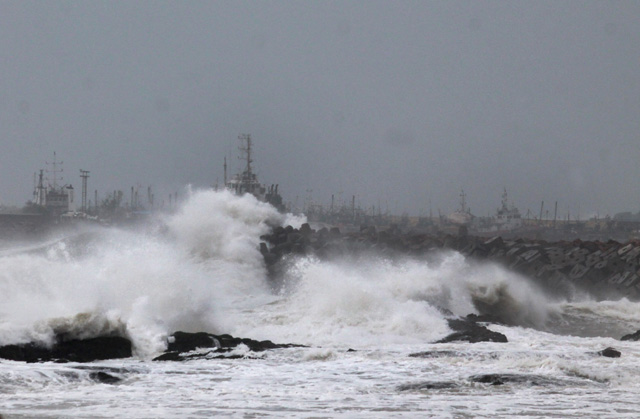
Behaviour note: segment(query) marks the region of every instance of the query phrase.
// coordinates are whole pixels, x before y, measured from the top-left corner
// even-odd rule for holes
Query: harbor
[[[558,200],[554,203],[552,216],[544,207],[545,203],[541,202],[539,213],[535,214],[529,209],[524,215],[509,197],[506,186],[503,190],[500,203],[493,215],[477,216],[472,213],[464,189],[460,193],[459,207],[450,213],[428,211],[428,215],[391,214],[388,209],[384,211],[378,206],[362,207],[355,193],[346,202],[341,194],[331,194],[329,204],[314,201],[310,194],[302,205],[284,198],[277,183],[262,184],[253,166],[255,155],[252,134],[240,134],[238,138],[238,160],[244,163],[239,172],[230,176],[228,172],[227,157],[223,159],[223,183],[221,187],[216,183],[209,186],[215,190],[223,188],[237,195],[250,194],[260,201],[268,203],[281,212],[304,216],[315,227],[337,227],[344,232],[357,232],[372,226],[379,230],[391,229],[407,233],[424,233],[436,236],[464,233],[472,236],[489,238],[497,236],[507,239],[531,239],[551,241],[566,241],[577,240],[626,242],[640,239],[640,213],[626,212],[583,220],[571,217],[569,213],[563,218],[558,212]],[[88,185],[91,171],[79,169],[81,185],[79,198],[71,181],[63,182],[63,163],[54,151],[52,161],[35,173],[32,197],[22,208],[10,207],[0,208],[0,231],[5,237],[30,236],[56,228],[85,222],[106,225],[134,225],[150,219],[153,215],[174,211],[179,205],[179,191],[169,193],[165,199],[158,199],[151,187],[131,186],[129,191],[118,189],[100,195],[95,189],[91,200]]]

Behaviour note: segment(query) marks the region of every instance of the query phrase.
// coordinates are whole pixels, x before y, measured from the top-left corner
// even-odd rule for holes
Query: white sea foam
[[[230,307],[241,307],[269,294],[263,260],[258,248],[259,236],[268,231],[268,225],[288,221],[272,207],[257,201],[251,196],[237,197],[227,192],[200,191],[192,193],[179,211],[163,220],[167,227],[162,234],[155,234],[108,229],[92,231],[90,251],[86,251],[89,243],[78,244],[78,233],[43,247],[37,252],[11,253],[0,258],[0,340],[3,344],[36,341],[51,343],[56,333],[65,333],[71,336],[84,337],[105,332],[124,333],[131,338],[139,354],[148,355],[163,349],[166,335],[176,330],[224,331],[227,321],[222,314]]]
[[[411,259],[393,260],[369,256],[353,259],[343,258],[330,261],[322,261],[312,257],[293,258],[282,282],[281,299],[277,302],[251,310],[236,327],[237,333],[264,338],[292,341],[313,345],[347,345],[365,347],[379,347],[386,344],[430,342],[441,338],[450,332],[445,319],[453,315],[462,316],[472,313],[479,314],[475,304],[480,302],[493,313],[521,325],[544,325],[549,307],[542,293],[524,278],[493,265],[470,265],[460,254],[451,252],[431,261]]]

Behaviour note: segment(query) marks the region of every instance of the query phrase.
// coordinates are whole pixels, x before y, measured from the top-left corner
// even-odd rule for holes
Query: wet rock
[[[235,355],[219,356],[218,354],[226,353],[231,351],[239,345],[244,344],[253,352],[260,352],[271,349],[298,347],[302,347],[302,345],[288,344],[276,344],[268,340],[260,341],[244,338],[237,338],[227,334],[219,335],[215,335],[203,332],[191,333],[178,331],[169,337],[167,351],[163,354],[155,358],[154,361],[182,361],[190,359],[203,358],[242,358],[242,355]],[[198,349],[205,349],[214,347],[214,351],[205,351],[195,354],[185,354]]]
[[[445,351],[439,351],[428,351],[409,354],[409,357],[422,358],[438,358],[451,357],[460,356],[462,352],[443,350]]]
[[[153,359],[153,361],[182,361],[186,360],[185,356],[181,355],[181,353],[177,351],[168,351],[158,356]]]
[[[203,332],[191,333],[178,331],[169,337],[167,351],[174,352],[186,352],[194,350],[198,348],[202,348],[221,347],[221,345],[214,335]]]
[[[449,389],[457,387],[457,385],[455,382],[447,381],[425,381],[427,382],[414,383],[406,384],[398,386],[397,389],[399,391],[424,390],[436,390]]]
[[[612,347],[608,347],[596,353],[599,355],[605,357],[614,358],[618,358],[621,356],[621,352]]]
[[[18,345],[7,345],[0,347],[0,358],[18,361],[31,362],[44,362],[48,361],[65,362],[90,362],[99,360],[125,358],[132,357],[132,346],[130,341],[126,338],[114,336],[109,336],[78,340],[72,340],[59,342],[49,348],[33,343]]]
[[[185,361],[199,359],[223,359],[227,360],[236,359],[250,358],[243,355],[237,354],[219,353],[215,350],[196,353],[165,352],[165,353],[153,359],[153,361]]]
[[[295,229],[291,226],[274,228],[271,233],[260,237],[266,243],[260,247],[271,279],[276,280],[283,270],[277,267],[289,255],[310,254],[322,259],[337,257],[349,257],[372,253],[389,257],[409,256],[427,259],[443,251],[452,250],[458,251],[470,260],[484,261],[490,260],[533,280],[544,289],[556,296],[572,297],[576,290],[587,292],[596,299],[607,299],[625,297],[634,300],[640,300],[640,242],[623,244],[613,241],[604,243],[593,241],[558,241],[549,243],[542,240],[528,239],[505,240],[499,236],[489,239],[463,234],[456,235],[437,233],[433,235],[412,232],[404,233],[394,226],[386,228],[363,225],[359,232],[342,233],[335,226],[329,230],[322,228],[316,232],[307,224]]]
[[[502,325],[506,324],[501,318],[493,314],[484,314],[478,315],[474,313],[470,313],[465,318],[470,321],[476,323],[485,323],[502,324]]]
[[[434,343],[446,343],[458,341],[462,341],[471,343],[486,342],[499,342],[503,343],[508,342],[507,337],[501,333],[492,331],[487,328],[476,323],[465,319],[448,319],[449,327],[455,331],[455,332],[440,340]]]
[[[636,341],[640,340],[640,330],[639,330],[634,333],[625,335],[619,340],[626,341]]]
[[[493,374],[482,374],[469,377],[470,382],[489,384],[494,386],[507,384],[508,383],[523,384],[537,386],[547,386],[553,384],[561,384],[561,381],[539,375],[519,374],[507,374],[495,373]]]
[[[96,381],[106,384],[115,384],[121,381],[121,379],[105,372],[99,371],[101,372],[96,372],[90,373],[89,377],[93,380]]]

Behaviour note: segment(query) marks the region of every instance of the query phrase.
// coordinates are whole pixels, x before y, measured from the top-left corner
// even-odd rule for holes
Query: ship
[[[259,200],[270,204],[281,212],[285,210],[282,198],[278,191],[278,184],[273,184],[269,186],[261,184],[253,170],[252,165],[253,161],[252,156],[252,139],[250,134],[240,134],[237,139],[241,142],[238,150],[241,152],[240,159],[245,161],[246,165],[243,171],[235,175],[227,180],[227,168],[226,157],[224,161],[224,182],[225,188],[238,195],[251,194]]]
[[[58,174],[64,170],[61,168],[62,162],[57,160],[55,151],[53,154],[53,168],[51,172],[53,176],[53,181],[46,186],[44,184],[44,171],[41,169],[38,177],[38,183],[34,190],[34,204],[43,209],[44,213],[52,218],[57,218],[75,213],[74,189],[72,185],[66,184],[62,186],[58,185],[58,180],[62,180],[62,178],[58,179]]]
[[[466,205],[466,195],[464,191],[465,190],[461,190],[460,198],[461,196],[460,205],[461,205],[460,209],[455,211],[447,216],[448,221],[453,224],[464,226],[468,225],[472,222],[474,218],[469,209]]]
[[[495,216],[480,224],[476,227],[474,233],[481,234],[485,234],[500,235],[516,231],[523,227],[523,220],[519,210],[513,203],[509,203],[508,196],[506,188],[505,187],[502,195],[501,206],[496,211]]]

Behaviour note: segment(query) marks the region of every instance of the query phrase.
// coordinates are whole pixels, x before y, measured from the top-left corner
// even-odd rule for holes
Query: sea
[[[533,282],[498,265],[469,260],[457,252],[446,252],[426,258],[385,256],[372,254],[319,259],[313,256],[290,256],[280,277],[270,278],[259,250],[260,238],[276,225],[301,226],[305,217],[279,214],[274,208],[247,195],[239,197],[224,191],[191,191],[177,211],[158,215],[143,226],[125,228],[84,225],[34,240],[4,240],[0,242],[0,345],[34,342],[51,346],[57,333],[83,339],[112,333],[130,338],[135,352],[133,358],[81,363],[27,363],[0,359],[0,415],[4,418],[175,418],[236,417],[348,418],[397,417],[478,418],[615,418],[640,416],[640,342],[620,341],[620,336],[640,330],[639,303],[626,300],[596,300],[579,291],[569,297],[554,295]],[[242,344],[233,350],[233,359],[199,359],[177,362],[152,360],[167,348],[167,337],[175,331],[204,332],[305,346],[255,352]],[[508,343],[434,343],[451,333],[447,319],[475,313],[478,300],[496,312],[509,324],[487,324],[488,329],[505,334]],[[121,379],[112,385],[91,378],[99,370]],[[621,352],[620,358],[600,357],[597,353],[610,346]]]

